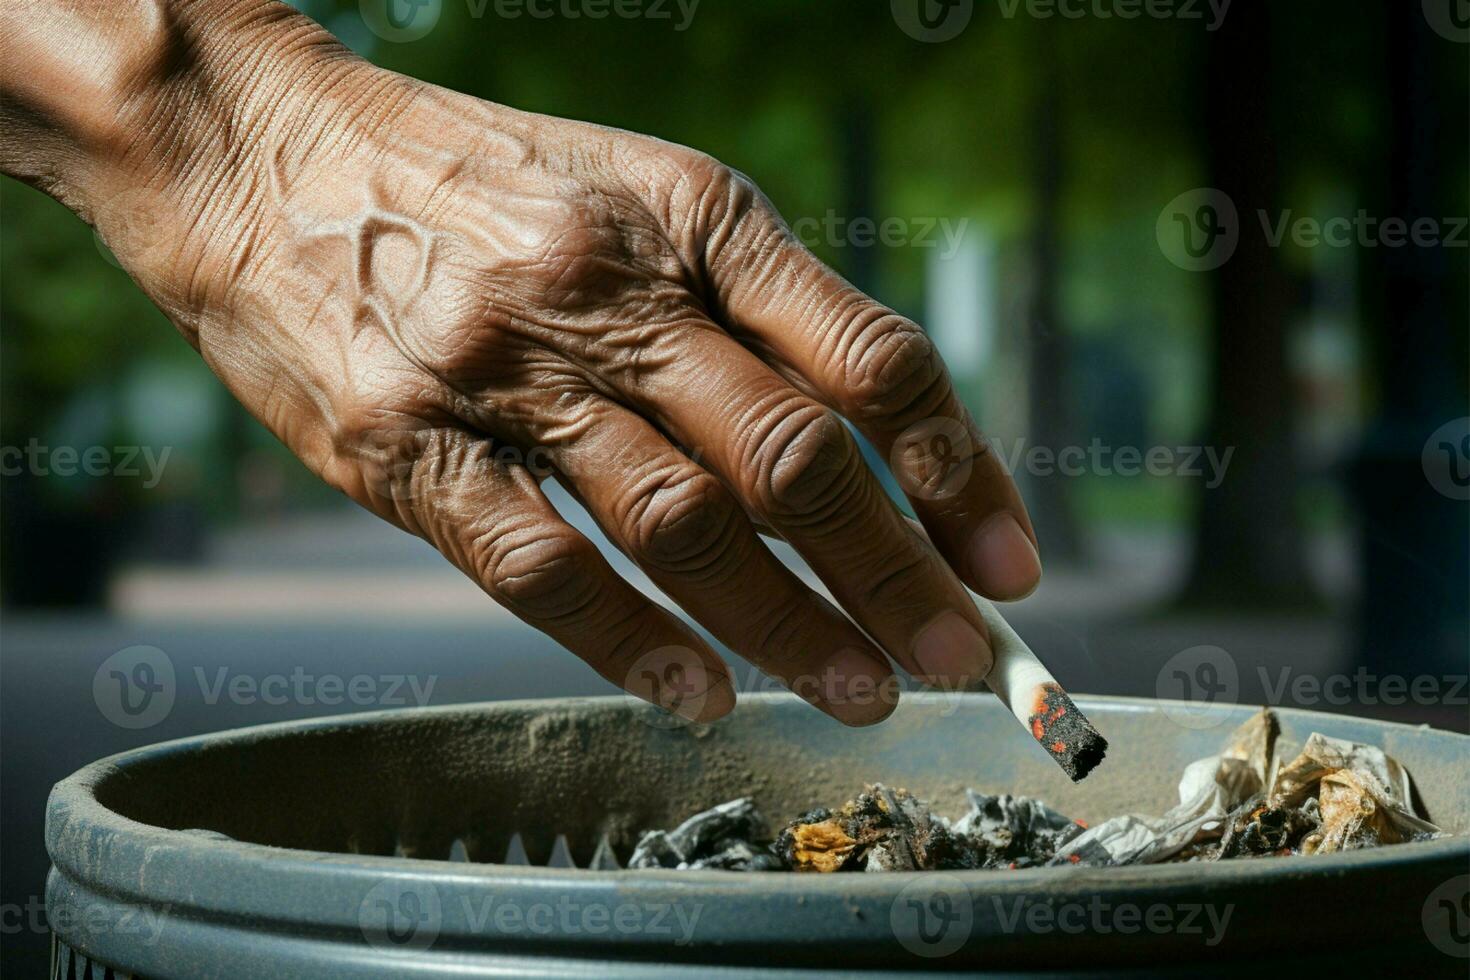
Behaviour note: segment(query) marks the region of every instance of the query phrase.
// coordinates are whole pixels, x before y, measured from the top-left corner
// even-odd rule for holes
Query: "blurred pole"
[[[1464,263],[1464,252],[1447,253],[1444,245],[1416,245],[1411,237],[1400,247],[1362,248],[1363,316],[1371,352],[1369,384],[1377,391],[1377,410],[1364,435],[1353,478],[1360,513],[1360,664],[1377,673],[1465,673],[1467,653],[1467,574],[1470,527],[1466,503],[1438,492],[1427,479],[1422,455],[1431,433],[1449,421],[1466,415],[1464,308],[1451,317],[1449,255]],[[1452,215],[1446,179],[1465,164],[1464,126],[1454,127],[1441,112],[1441,98],[1451,99],[1463,119],[1464,104],[1436,84],[1436,68],[1446,59],[1464,59],[1463,49],[1433,33],[1416,4],[1383,7],[1385,59],[1380,77],[1388,95],[1386,152],[1368,181],[1370,214],[1409,221]],[[1459,323],[1458,344],[1452,323]]]
[[[1034,209],[1030,249],[1032,286],[1028,314],[1028,441],[1058,454],[1073,441],[1070,392],[1069,347],[1059,310],[1059,290],[1061,254],[1061,195],[1065,180],[1060,118],[1061,104],[1055,37],[1046,29],[1040,31],[1042,49],[1038,54],[1040,92],[1032,114],[1033,132]],[[1069,477],[1055,471],[1045,477],[1023,478],[1027,504],[1045,560],[1075,561],[1082,555],[1078,529],[1070,506]]]
[[[977,380],[994,358],[996,345],[995,250],[982,229],[971,226],[961,238],[951,254],[942,249],[928,250],[925,271],[924,326],[938,348],[957,384],[966,389]]]
[[[1272,123],[1272,42],[1269,4],[1238,4],[1210,38],[1205,63],[1205,136],[1211,185],[1231,198],[1240,219],[1239,243],[1233,256],[1210,275],[1212,352],[1206,444],[1221,452],[1235,450],[1224,480],[1214,490],[1200,484],[1191,571],[1181,601],[1206,606],[1290,606],[1308,603],[1312,597],[1302,553],[1304,543],[1297,512],[1298,467],[1293,439],[1294,400],[1286,345],[1293,290],[1279,253],[1256,226],[1258,211],[1279,215],[1279,161]]]

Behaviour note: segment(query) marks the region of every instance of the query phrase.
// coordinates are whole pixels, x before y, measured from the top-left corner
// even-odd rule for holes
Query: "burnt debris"
[[[1377,748],[1312,734],[1296,757],[1282,766],[1276,755],[1277,719],[1265,708],[1234,732],[1220,753],[1187,765],[1179,784],[1180,803],[1161,817],[1126,815],[1089,827],[1032,798],[967,790],[968,811],[956,820],[947,819],[909,791],[874,783],[837,809],[813,808],[773,834],[748,797],[694,815],[670,831],[648,831],[640,839],[629,863],[631,868],[777,870],[815,873],[976,869],[1007,870],[1049,865],[1114,865],[1306,855],[1440,837],[1440,830],[1412,810],[1410,777],[1400,764]],[[1041,735],[1064,745],[1054,756],[1086,761],[1089,727],[1068,729],[1071,700],[1059,690],[1036,711]]]
[[[692,816],[671,831],[651,831],[643,835],[629,861],[629,868],[714,869],[745,871],[779,870],[780,865],[767,842],[769,837],[765,822],[749,797],[725,803]]]

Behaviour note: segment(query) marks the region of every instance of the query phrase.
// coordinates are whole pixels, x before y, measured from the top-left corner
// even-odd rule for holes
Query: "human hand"
[[[322,478],[374,513],[427,540],[509,610],[565,645],[617,685],[693,719],[713,720],[734,706],[728,666],[694,631],[629,585],[549,503],[539,483],[551,475],[583,503],[608,537],[717,639],[844,723],[869,724],[888,715],[896,698],[889,657],[926,683],[970,687],[990,669],[986,629],[962,583],[1000,600],[1029,593],[1041,574],[1029,521],[1011,480],[976,430],[925,333],[846,283],[801,246],[754,184],[704,154],[643,136],[511,110],[383,71],[350,56],[296,14],[230,19],[201,4],[170,27],[170,76],[150,87],[100,164],[68,183],[73,202],[240,401]],[[933,544],[906,523],[862,458],[845,417],[891,462]],[[851,617],[805,585],[761,543],[758,527],[791,543]]]

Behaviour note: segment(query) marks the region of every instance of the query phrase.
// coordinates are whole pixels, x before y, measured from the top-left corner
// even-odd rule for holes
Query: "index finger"
[[[1035,532],[1013,481],[958,397],[932,340],[915,323],[871,299],[819,260],[793,235],[755,188],[746,183],[741,191],[749,200],[733,203],[723,232],[709,236],[706,261],[713,283],[714,314],[737,336],[754,340],[753,346],[851,421],[882,452],[937,549],[971,588],[992,599],[1017,599],[1031,593],[1040,581],[1041,569]]]

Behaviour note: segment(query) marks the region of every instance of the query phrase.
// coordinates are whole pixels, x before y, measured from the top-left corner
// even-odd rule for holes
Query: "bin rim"
[[[589,896],[612,891],[759,898],[777,893],[813,897],[891,899],[913,881],[941,874],[959,879],[973,892],[998,895],[1125,890],[1131,894],[1256,883],[1262,885],[1306,875],[1347,874],[1417,861],[1436,862],[1460,852],[1470,859],[1470,835],[1460,834],[1436,840],[1289,859],[1144,865],[1108,868],[1042,867],[1007,871],[967,870],[846,875],[808,875],[707,870],[606,870],[458,862],[420,858],[303,850],[214,837],[140,823],[101,804],[96,788],[138,764],[161,756],[303,733],[405,720],[409,714],[468,715],[538,711],[546,706],[631,707],[629,698],[616,696],[498,701],[384,710],[261,725],[186,737],[124,751],[89,764],[53,786],[47,805],[45,836],[47,850],[56,872],[103,893],[198,911],[340,925],[340,916],[321,916],[322,906],[282,907],[282,897],[326,883],[371,885],[389,879],[414,880],[452,891],[493,886],[508,897],[541,895],[547,889]],[[1431,734],[1458,744],[1470,760],[1470,737],[1424,725],[1384,722],[1294,708],[1276,708],[1284,720],[1310,728],[1316,719],[1327,729],[1350,722],[1371,724],[1376,730]],[[1093,715],[1156,711],[1172,704],[1198,712],[1199,704],[1145,698],[1078,695],[1073,700]],[[807,707],[790,694],[767,692],[741,695],[742,703]],[[904,698],[921,706],[954,696],[919,691]],[[1220,712],[1245,720],[1258,706],[1221,705]],[[87,856],[104,847],[108,861],[87,861]],[[242,908],[252,895],[263,897],[258,909]],[[965,694],[966,698],[994,698],[987,694]]]

